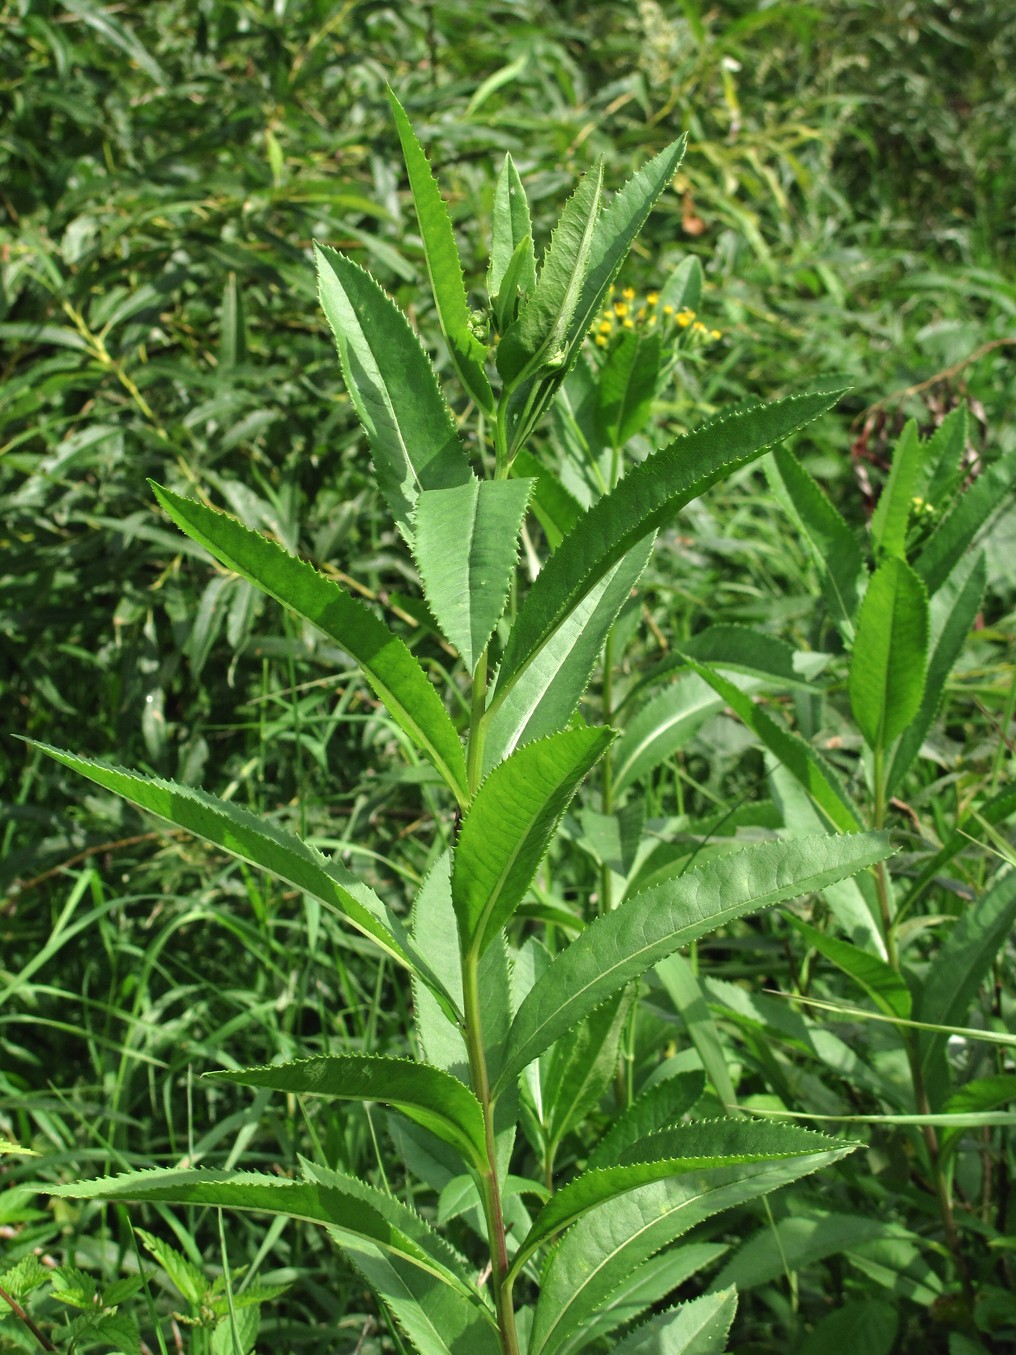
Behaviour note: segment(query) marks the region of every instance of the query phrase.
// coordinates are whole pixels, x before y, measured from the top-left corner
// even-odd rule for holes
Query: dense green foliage
[[[665,899],[674,881],[760,839],[888,827],[900,854],[796,909],[736,922],[683,957],[669,953],[667,918],[637,1007],[603,985],[577,1027],[529,1081],[511,1186],[580,1191],[579,1166],[623,1167],[623,1145],[693,1109],[698,1120],[731,1106],[817,1117],[867,1149],[755,1206],[748,1194],[644,1267],[642,1305],[709,1294],[702,1349],[721,1349],[737,1286],[733,1349],[983,1350],[1012,1339],[1012,974],[1011,774],[1013,546],[1013,256],[1012,41],[1003,4],[591,4],[158,3],[142,7],[25,0],[0,7],[5,86],[0,243],[0,693],[12,732],[214,791],[238,810],[205,844],[161,830],[111,792],[5,738],[0,915],[0,1136],[40,1155],[3,1157],[0,1211],[0,1282],[58,1349],[156,1348],[174,1311],[192,1351],[252,1348],[282,1349],[399,1350],[404,1339],[318,1229],[199,1209],[46,1202],[46,1186],[154,1164],[270,1171],[323,1192],[336,1172],[391,1189],[474,1255],[472,1198],[421,1128],[369,1108],[198,1079],[198,1073],[326,1053],[444,1054],[396,966],[446,963],[440,944],[403,931],[405,908],[434,875],[479,773],[555,723],[594,675],[581,712],[622,732],[570,809],[532,889],[523,869],[490,921],[468,868],[451,888],[459,923],[483,950],[513,911],[566,957],[565,937],[622,898]],[[396,475],[379,496],[360,425],[373,415],[341,373],[315,294],[311,240],[324,241],[348,296],[369,269],[421,333],[453,409],[432,411],[413,438],[461,434],[467,455],[418,505],[400,502]],[[580,173],[604,155],[603,201],[685,130],[689,151],[646,225],[565,387],[539,367],[570,335],[561,315],[586,294],[567,271],[598,181],[589,173],[544,298],[496,361],[501,379],[533,387],[532,403],[507,411],[518,480],[477,482],[467,467],[483,453],[484,344],[531,286],[552,225]],[[852,386],[851,393],[759,470],[741,470],[674,517],[640,517],[654,475],[621,471],[737,402]],[[471,698],[453,650],[472,674],[496,626],[514,561],[501,549],[465,561],[497,576],[467,610],[440,547],[452,524],[506,548],[522,519],[532,505],[484,746],[459,767]],[[146,477],[199,543],[205,498],[319,567],[301,576],[296,618],[262,598],[247,560],[219,568],[153,504]],[[416,223],[402,161],[419,207],[427,177],[384,93],[390,80],[439,170],[472,306],[482,297],[492,223],[517,180],[496,178],[506,149],[530,200],[491,259],[492,320],[461,310],[447,250]],[[298,833],[335,862],[327,887],[295,848],[269,879],[223,854],[254,821],[277,853]],[[568,534],[585,509],[617,551],[583,628],[562,623],[592,565]],[[519,787],[495,776],[459,847],[480,869]],[[349,875],[386,899],[390,918],[359,917],[386,955],[344,927]],[[547,796],[555,818],[595,755],[579,738]],[[547,992],[536,971],[510,1047],[520,1069]],[[539,703],[523,700],[537,653],[562,670]],[[273,555],[262,588],[291,602],[294,584]],[[442,698],[422,723],[411,691],[418,672]],[[0,1346],[38,1347],[26,1323],[6,1316]],[[575,1284],[565,1246],[543,1280],[568,1294]],[[507,1191],[506,1206],[524,1232],[540,1201]],[[391,627],[405,644],[375,661],[376,634]],[[600,1137],[626,1107],[630,1138]]]

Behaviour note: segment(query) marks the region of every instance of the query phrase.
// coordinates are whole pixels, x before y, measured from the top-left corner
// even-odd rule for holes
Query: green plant
[[[702,1087],[693,1077],[638,1088],[580,1171],[562,1184],[546,1158],[543,1179],[511,1171],[518,1127],[528,1123],[520,1092],[555,1103],[557,1120],[572,1125],[614,1067],[615,1033],[637,979],[687,943],[748,912],[830,886],[883,860],[889,848],[879,831],[765,842],[696,866],[626,898],[585,927],[578,913],[553,909],[543,941],[514,922],[575,792],[615,738],[610,726],[588,726],[576,712],[607,634],[644,567],[655,531],[698,495],[831,407],[835,391],[740,407],[663,447],[619,478],[571,524],[523,597],[515,579],[518,537],[540,478],[510,474],[561,389],[636,235],[679,165],[684,143],[668,146],[605,204],[602,165],[587,173],[567,202],[537,273],[526,193],[509,156],[495,192],[488,314],[470,313],[449,215],[407,118],[393,97],[437,310],[451,359],[480,416],[473,459],[443,399],[431,364],[404,317],[366,272],[329,248],[318,249],[319,286],[351,398],[369,437],[378,485],[418,568],[429,610],[467,676],[462,734],[414,655],[377,614],[279,545],[210,507],[158,486],[154,493],[171,518],[226,567],[320,628],[352,658],[447,798],[443,850],[415,898],[411,927],[342,864],[272,821],[185,785],[144,777],[42,745],[60,763],[279,878],[347,919],[413,980],[416,1058],[344,1053],[214,1074],[245,1086],[390,1105],[439,1160],[452,1162],[438,1214],[470,1223],[483,1239],[479,1273],[410,1205],[322,1162],[305,1162],[299,1180],[244,1172],[162,1168],[58,1187],[54,1194],[272,1211],[324,1224],[421,1352],[553,1355],[599,1348],[613,1332],[616,1351],[720,1349],[735,1308],[733,1290],[695,1300],[633,1323],[703,1261],[694,1247],[664,1271],[656,1257],[698,1222],[844,1157],[854,1145],[795,1128],[736,1119],[683,1122]],[[593,1077],[573,1058],[572,1031],[593,1054],[597,1028],[610,1058],[592,1059]],[[495,332],[496,395],[488,371],[487,326]],[[630,425],[618,415],[614,451]]]

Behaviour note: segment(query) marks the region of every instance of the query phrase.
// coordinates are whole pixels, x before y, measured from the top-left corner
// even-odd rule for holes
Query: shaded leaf
[[[719,1293],[704,1295],[655,1316],[633,1332],[616,1346],[613,1355],[714,1355],[725,1350],[727,1337],[736,1312],[737,1291],[730,1288]]]

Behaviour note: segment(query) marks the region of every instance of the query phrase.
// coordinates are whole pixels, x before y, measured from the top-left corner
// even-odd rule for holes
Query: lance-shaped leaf
[[[495,768],[481,785],[464,819],[454,857],[452,890],[462,952],[480,955],[504,927],[525,895],[562,816],[580,782],[609,745],[614,731],[598,728],[568,730],[526,746]]]
[[[894,447],[889,478],[881,493],[871,521],[871,531],[877,556],[890,555],[905,558],[905,546],[908,523],[923,471],[925,446],[919,438],[916,421],[909,420]]]
[[[915,716],[904,730],[896,747],[887,780],[887,795],[894,794],[910,764],[917,755],[941,707],[946,683],[977,617],[987,582],[987,565],[982,551],[956,569],[931,599],[929,617],[932,641],[928,662],[927,677],[920,706]]]
[[[565,206],[554,230],[534,290],[521,307],[517,319],[504,331],[497,349],[497,368],[509,389],[544,368],[560,369],[565,361],[569,329],[579,301],[591,251],[602,186],[603,166],[601,162],[585,174]]]
[[[795,432],[834,404],[838,395],[825,392],[816,395],[793,397],[768,405],[739,410],[729,417],[714,420],[674,442],[631,469],[612,493],[600,499],[586,512],[545,565],[523,603],[506,646],[493,703],[499,705],[521,673],[537,660],[559,627],[623,555],[725,475],[757,458],[767,447]]]
[[[818,568],[822,586],[833,620],[842,633],[851,636],[864,569],[862,553],[852,530],[809,473],[786,448],[776,448],[771,456],[770,481],[797,526],[799,534]]]
[[[353,658],[393,718],[434,765],[463,806],[468,798],[465,761],[461,742],[444,706],[413,654],[365,604],[266,537],[247,528],[228,515],[151,483],[157,499],[178,526],[229,568],[322,630]]]
[[[403,926],[369,887],[354,878],[337,860],[328,861],[302,839],[232,803],[217,798],[201,790],[99,763],[41,743],[32,743],[35,747],[93,782],[296,887],[333,909],[404,967],[424,981],[453,1021],[458,1013],[439,979],[418,955]]]
[[[833,769],[809,743],[795,732],[778,723],[760,706],[725,677],[706,666],[689,659],[689,666],[713,688],[742,721],[806,790],[814,803],[832,827],[849,832],[860,827],[861,819]]]
[[[706,1294],[657,1314],[632,1332],[614,1348],[613,1355],[717,1355],[726,1349],[726,1340],[737,1308],[737,1291],[731,1287],[718,1293]]]
[[[994,513],[1009,499],[1016,481],[1016,451],[1010,451],[988,466],[969,488],[961,495],[952,510],[938,526],[914,562],[914,568],[924,581],[929,593],[933,594],[944,582],[972,542]]]
[[[524,187],[510,154],[507,154],[496,185],[492,213],[492,239],[487,285],[499,332],[503,332],[514,317],[515,304],[519,294],[528,295],[534,290],[536,283],[536,269],[530,209]]]
[[[656,329],[645,333],[623,332],[619,341],[612,349],[603,367],[600,378],[600,415],[607,440],[612,447],[619,448],[643,428],[648,420],[656,390],[662,351],[660,334]]]
[[[643,777],[687,743],[709,718],[723,707],[723,701],[706,682],[695,674],[665,688],[642,706],[630,721],[613,754],[615,792],[619,794],[631,784]]]
[[[618,1161],[622,1153],[638,1141],[676,1122],[696,1104],[704,1089],[704,1075],[699,1069],[666,1078],[641,1092],[613,1122],[590,1154],[587,1163],[588,1170],[607,1167]]]
[[[403,151],[423,243],[425,258],[442,330],[463,383],[478,406],[488,415],[494,411],[493,395],[484,368],[486,348],[473,334],[469,324],[469,311],[461,264],[449,214],[426,156],[397,97],[389,87],[388,93]]]
[[[512,462],[511,473],[514,478],[531,478],[535,483],[531,504],[534,513],[544,531],[551,550],[556,548],[581,515],[582,506],[551,471],[529,452],[520,451]]]
[[[581,1349],[585,1327],[606,1297],[641,1263],[706,1218],[760,1196],[837,1160],[858,1146],[812,1134],[810,1151],[775,1160],[747,1161],[735,1166],[693,1170],[644,1185],[595,1209],[571,1227],[548,1263],[534,1319],[528,1355],[571,1355]]]
[[[380,487],[399,530],[407,540],[411,540],[411,517],[419,491],[463,484],[472,476],[467,455],[441,393],[433,367],[404,315],[366,271],[328,247],[316,247],[321,305],[335,336],[343,374],[352,402],[367,434]]]
[[[684,875],[625,899],[613,911],[595,920],[559,955],[536,982],[519,1009],[510,1032],[503,1071],[495,1092],[610,994],[692,940],[747,913],[813,891],[884,859],[889,852],[888,838],[879,832],[850,835],[802,838],[789,842],[765,842],[686,871]]]
[[[320,1056],[288,1063],[216,1072],[208,1076],[249,1086],[268,1088],[293,1094],[309,1094],[345,1100],[374,1101],[389,1105],[455,1147],[479,1171],[486,1166],[483,1115],[478,1101],[469,1088],[447,1071],[406,1058],[354,1054]]]
[[[911,1015],[911,993],[903,976],[887,962],[855,945],[823,933],[790,913],[787,919],[805,940],[810,945],[850,977],[873,1000],[880,1010],[889,1015],[907,1017]]]
[[[947,415],[927,443],[925,455],[926,479],[922,492],[931,509],[938,510],[950,499],[963,478],[963,458],[967,441],[968,413],[966,404],[962,404]]]
[[[679,1248],[668,1249],[641,1264],[612,1291],[597,1308],[584,1329],[584,1336],[589,1343],[617,1330],[663,1303],[683,1284],[696,1273],[714,1264],[728,1249],[725,1245],[709,1243],[688,1243]]]
[[[904,560],[890,555],[879,565],[870,581],[859,614],[848,679],[848,690],[853,714],[869,747],[885,749],[900,735],[919,710],[924,690],[928,642],[928,599],[923,582]]]
[[[487,728],[484,756],[485,771],[490,769],[520,746],[561,729],[569,721],[585,691],[612,624],[638,582],[652,554],[655,537],[649,536],[628,552],[563,620],[519,679],[485,717]]]
[[[414,552],[428,604],[446,639],[457,649],[471,675],[503,611],[517,557],[518,534],[533,484],[528,480],[479,480],[472,476],[465,484],[448,489],[422,491],[416,504]]]

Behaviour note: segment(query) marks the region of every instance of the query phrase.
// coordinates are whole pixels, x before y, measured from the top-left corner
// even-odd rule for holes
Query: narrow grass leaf
[[[400,102],[389,87],[388,93],[405,159],[415,208],[423,242],[426,263],[440,323],[454,362],[465,387],[479,408],[489,415],[494,411],[493,395],[484,368],[487,349],[470,330],[468,304],[460,259],[447,207],[441,195],[429,162]]]
[[[693,1045],[700,1058],[705,1074],[723,1105],[728,1107],[736,1104],[737,1096],[728,1067],[726,1053],[717,1023],[714,1019],[701,982],[687,956],[674,952],[656,963],[653,971],[684,1024]]]
[[[828,935],[811,926],[792,914],[787,914],[787,920],[807,943],[846,974],[888,1015],[910,1017],[912,1001],[911,994],[904,977],[885,961],[853,944]]]
[[[920,485],[926,447],[919,437],[916,421],[909,420],[894,447],[889,478],[882,491],[871,520],[871,531],[877,558],[888,555],[904,559],[907,528],[917,491]]]
[[[890,555],[879,565],[869,583],[859,613],[848,678],[848,691],[853,715],[868,745],[875,750],[888,748],[917,714],[923,697],[927,665],[928,635],[928,597],[923,582],[904,560]]]
[[[803,838],[788,842],[766,842],[711,861],[674,879],[625,899],[617,908],[593,922],[557,957],[525,998],[512,1024],[501,1087],[610,994],[692,940],[747,913],[813,891],[884,859],[890,850],[885,834],[868,833],[855,835]]]
[[[448,1072],[410,1059],[376,1055],[349,1054],[320,1056],[288,1063],[217,1072],[206,1075],[217,1079],[294,1094],[309,1094],[343,1100],[374,1101],[389,1105],[455,1147],[479,1171],[485,1166],[485,1144],[482,1111],[472,1091]]]
[[[727,1337],[737,1309],[737,1291],[732,1287],[717,1293],[704,1295],[654,1316],[615,1346],[613,1355],[717,1355],[726,1349]]]
[[[545,565],[523,603],[509,637],[494,699],[502,700],[523,671],[536,661],[559,627],[625,554],[718,480],[761,455],[766,448],[807,424],[837,401],[837,394],[823,394],[793,397],[768,405],[739,411],[727,418],[717,419],[668,445],[631,469],[612,493],[603,497],[587,511]]]
[[[517,559],[519,532],[533,484],[528,480],[478,480],[472,476],[462,485],[440,490],[423,490],[417,501],[414,523],[414,551],[427,602],[446,639],[457,649],[471,675],[503,611]]]
[[[482,783],[463,821],[454,857],[452,889],[462,952],[481,955],[509,920],[528,889],[559,822],[578,785],[608,746],[614,733],[607,729],[590,728],[565,731],[528,745],[497,766]]]
[[[463,806],[468,798],[465,761],[461,741],[442,702],[408,647],[363,603],[267,538],[243,526],[232,517],[151,483],[153,491],[166,512],[186,534],[209,550],[220,562],[322,630],[355,660],[369,683],[396,722],[431,761]]]
[[[31,745],[90,780],[233,855],[263,869],[331,907],[399,963],[426,982],[453,1020],[457,1012],[436,975],[420,960],[405,929],[370,888],[358,881],[337,860],[328,861],[300,838],[234,804],[194,788],[116,768],[38,742]]]
[[[472,474],[466,452],[438,386],[433,367],[404,315],[366,271],[328,247],[316,248],[321,303],[336,340],[341,367],[354,407],[367,434],[380,487],[401,534],[411,542],[411,516],[420,490],[448,488],[466,483]]]

